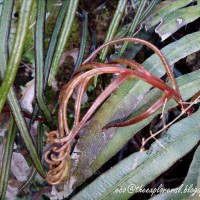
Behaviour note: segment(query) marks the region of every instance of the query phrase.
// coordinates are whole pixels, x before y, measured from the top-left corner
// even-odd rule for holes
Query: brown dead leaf
[[[6,199],[10,200],[14,200],[18,192],[18,188],[10,186],[11,185],[8,185],[6,195]]]
[[[27,82],[27,83],[24,90],[23,89],[22,96],[20,102],[21,106],[24,110],[30,112],[28,113],[32,113],[33,109],[32,103],[33,103],[35,92],[34,93],[35,87],[35,79],[30,80],[32,81]]]
[[[63,54],[59,64],[59,66],[62,66],[64,63],[67,57],[70,56],[73,58],[75,64],[75,62],[76,62],[79,50],[77,48],[70,51],[67,51],[64,53]]]
[[[20,182],[23,182],[27,180],[28,178],[29,172],[29,168],[28,164],[25,159],[23,155],[20,153],[13,152],[13,154],[11,164],[11,170],[16,179]]]

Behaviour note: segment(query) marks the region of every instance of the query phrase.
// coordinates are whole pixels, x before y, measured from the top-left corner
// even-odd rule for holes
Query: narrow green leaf
[[[59,36],[62,26],[63,22],[69,6],[69,0],[66,0],[62,2],[62,5],[59,12],[51,37],[47,52],[45,59],[45,76],[44,87],[46,87],[48,80],[49,73],[51,66],[53,58],[55,54],[55,51]]]
[[[4,0],[0,0],[0,15],[1,15],[3,7],[4,2],[2,1]]]
[[[37,155],[37,153],[31,138],[28,131],[25,120],[24,121],[23,115],[14,91],[13,87],[12,86],[8,94],[8,101],[13,115],[21,136],[25,144],[28,151],[33,162],[33,163],[38,171],[42,176],[45,176],[45,172],[43,168]],[[1,78],[2,78],[5,72],[7,64],[7,58],[8,40],[10,28],[10,23],[12,10],[13,6],[12,5],[11,0],[9,0],[5,2],[3,12],[1,17],[0,36],[1,41],[0,52],[0,61],[1,59],[0,72]],[[10,4],[9,7],[6,8],[7,5]]]
[[[16,33],[15,38],[15,39],[12,50],[11,49],[11,54],[9,58],[8,64],[4,78],[0,88],[0,95],[1,93],[0,100],[0,112],[1,112],[7,97],[9,91],[14,81],[19,65],[23,51],[24,44],[28,29],[29,22],[32,5],[34,1],[35,0],[23,0],[20,11],[19,15],[19,19]]]
[[[171,0],[166,0],[157,5],[152,11],[153,14],[148,17],[147,18],[144,22],[145,24],[146,30],[147,30],[159,23],[163,17],[170,13],[173,14],[172,12],[173,12],[179,9],[180,8],[185,6],[189,4],[195,0],[175,0],[177,1]]]
[[[7,189],[8,182],[10,169],[12,157],[13,150],[15,137],[16,135],[16,127],[12,116],[11,115],[10,120],[8,134],[7,133],[5,148],[4,150],[2,164],[0,172],[0,199],[5,199],[5,197]]]
[[[198,190],[200,185],[199,186],[200,170],[200,147],[198,147],[194,154],[192,162],[190,165],[190,167],[185,179],[181,185],[177,188],[173,188],[173,190],[169,193],[165,193],[158,195],[154,196],[156,197],[151,198],[151,200],[160,200],[179,199],[181,200],[190,197],[194,197],[195,195],[195,190]],[[198,197],[196,199],[200,198],[199,197],[199,193],[197,193]],[[190,191],[189,189],[190,187]],[[192,191],[193,189],[193,193]],[[179,192],[176,192],[177,191]]]
[[[138,52],[143,46],[144,45],[139,44],[129,43],[129,44],[125,52],[124,53],[123,58],[128,59],[133,59]],[[133,36],[135,37],[146,40],[149,40],[153,31],[153,29],[149,30],[148,32],[143,29],[139,30],[141,31],[137,31],[137,33]],[[148,6],[145,10],[141,16],[139,21],[138,24],[140,24],[143,20],[151,11],[154,7],[159,1],[160,0],[153,0]],[[128,31],[131,24],[132,23],[130,23],[121,28],[119,32],[115,35],[114,39],[125,37]],[[112,54],[112,59],[114,59],[118,57],[118,53],[116,52],[113,56]]]
[[[44,131],[43,128],[43,124],[41,123],[39,123],[37,133],[37,152],[40,159],[40,160],[42,159],[43,145],[44,145],[43,140],[43,135]],[[35,167],[33,166],[31,170],[31,172],[28,179],[22,186],[20,189],[21,190],[22,190],[28,186],[32,183],[34,179],[37,174],[37,171]]]
[[[140,23],[144,20],[142,19],[146,19],[145,18],[151,11],[154,7],[160,0],[152,0],[146,10],[145,10],[140,18],[139,23]]]
[[[126,50],[123,55],[123,58],[126,59],[133,59],[136,55],[142,48],[143,46],[142,44],[134,43],[129,43],[129,44]],[[146,40],[148,41],[151,37],[153,30],[149,31],[148,32],[143,29],[139,31],[134,37],[141,39]],[[117,51],[111,56],[112,60],[116,59],[117,57],[118,59],[118,53]]]
[[[3,7],[3,11],[1,15],[0,28],[0,39],[2,44],[0,46],[0,60],[1,62],[0,69],[1,78],[2,80],[5,72],[5,69],[7,65],[8,53],[8,39],[10,30],[12,14],[14,2],[14,0],[8,0],[4,2]],[[0,98],[1,100],[1,95]]]
[[[46,5],[47,1],[45,0],[38,0],[37,3],[37,15],[35,33],[35,61],[36,67],[35,65],[36,73],[36,99],[40,109],[42,112],[45,118],[48,122],[50,125],[51,121],[51,115],[46,104],[44,100],[44,84],[43,86],[44,80],[44,28],[46,13]]]
[[[130,24],[132,24],[130,23],[128,24],[127,24],[120,28],[119,30],[116,34],[113,39],[121,38],[125,37],[127,33],[129,28],[130,28]]]
[[[45,57],[44,75],[44,90],[45,90],[48,80],[49,73],[51,66],[51,65],[55,51],[57,42],[58,40],[59,34],[61,30],[62,24],[68,8],[69,2],[69,0],[66,0],[62,2],[62,5],[59,12],[51,37],[48,48],[47,53]],[[38,115],[39,109],[37,102],[34,107],[34,108],[31,120],[30,119],[30,124],[34,124],[33,123]]]
[[[163,137],[159,139],[159,143],[155,141],[151,146],[149,150],[142,152],[138,152],[133,154],[125,159],[105,173],[98,178],[74,197],[73,200],[84,199],[128,199],[146,185],[156,178],[165,171],[170,168],[173,164],[187,153],[196,145],[200,138],[200,111],[198,111],[190,116],[182,120],[171,126],[167,132]],[[120,190],[124,190],[124,192],[120,192]],[[130,185],[132,185],[132,191]]]
[[[130,28],[132,23],[129,23],[120,28],[119,32],[114,36],[114,39],[121,38],[125,37],[129,31]],[[159,1],[157,0],[153,1],[155,0],[153,0],[147,8],[142,14],[139,20],[139,24],[152,8],[153,5],[155,1]],[[131,0],[131,4],[134,10],[136,10],[137,6],[139,5],[141,1],[139,1]]]
[[[77,147],[81,152],[84,152],[80,159],[77,167],[75,170],[75,176],[79,176],[79,184],[88,177],[90,176],[98,169],[108,160],[117,153],[130,138],[136,133],[149,123],[152,118],[146,121],[145,120],[135,125],[117,129],[113,128],[105,132],[105,134],[102,134],[101,130],[105,125],[111,121],[129,116],[131,112],[140,109],[136,107],[139,106],[138,105],[144,97],[144,94],[149,90],[151,86],[147,84],[142,81],[135,78],[131,78],[131,79],[125,82],[99,109],[92,119],[85,132],[78,142]],[[192,34],[188,35],[177,41],[170,44],[161,50],[165,56],[171,65],[172,64],[192,53],[200,50],[200,31]],[[156,55],[152,55],[149,59],[146,60],[143,64],[149,71],[159,77],[161,77],[165,72],[163,67],[161,67],[161,63]],[[183,95],[184,100],[189,98],[187,93],[191,95],[190,97],[196,92],[198,91],[198,85],[196,88],[194,85],[193,89],[191,86],[189,91]],[[196,77],[194,72],[190,77],[192,81],[194,76]],[[184,49],[184,51],[180,51],[179,49]],[[105,140],[103,136],[107,136]]]
[[[132,5],[133,9],[136,9],[140,3],[142,1],[138,0],[131,0],[131,7]]]
[[[163,17],[171,12],[172,12],[191,3],[194,0],[176,0],[178,1],[170,0],[162,1],[161,3],[157,4],[158,2],[157,0],[153,0],[147,8],[143,13],[139,21],[140,24],[146,16],[149,15],[146,19],[144,22],[146,29],[147,30],[148,30],[160,22]],[[114,39],[125,37],[130,27],[131,23],[124,25],[120,30],[115,36]],[[151,13],[154,13],[150,15],[149,14]],[[195,3],[195,0],[194,1]]]
[[[27,126],[23,117],[23,115],[21,111],[20,106],[18,102],[15,94],[13,88],[11,88],[8,96],[9,104],[12,112],[15,119],[16,124],[18,129],[19,129],[20,135],[28,151],[32,161],[34,165],[38,172],[39,173],[41,174],[44,178],[46,174],[42,165],[41,166],[40,158],[39,158],[35,147],[33,143],[32,139],[29,134]]]
[[[32,166],[30,174],[28,178],[24,184],[23,182],[23,184],[19,190],[19,191],[23,191],[24,189],[30,185],[32,185],[30,184],[34,181],[36,174],[37,176],[37,171],[34,166],[33,168]]]
[[[82,12],[82,35],[80,48],[76,62],[74,69],[74,72],[79,68],[83,60],[84,55],[86,46],[87,39],[88,29],[88,11],[87,13],[84,9]]]
[[[61,33],[59,39],[58,38],[56,49],[54,55],[55,55],[53,59],[52,64],[50,71],[48,82],[48,84],[50,87],[55,80],[55,76],[57,72],[60,60],[63,52],[66,46],[70,33],[73,22],[76,12],[79,0],[74,0],[74,1],[70,1],[69,4],[68,11],[64,21],[62,27]]]
[[[119,0],[117,7],[115,11],[115,13],[109,26],[108,31],[106,35],[106,37],[104,41],[104,43],[105,43],[112,40],[114,36],[116,33],[116,31],[122,18],[123,14],[127,4],[127,0]],[[103,62],[104,62],[105,59],[109,48],[107,47],[104,49],[103,49],[99,57],[100,61]]]
[[[173,12],[173,14],[171,14],[171,13],[165,16],[155,30],[156,33],[158,33],[162,40],[163,41],[166,39],[182,27],[192,22],[200,17],[200,6],[198,5],[196,6],[192,6],[184,8],[178,10]]]
[[[133,37],[133,33],[135,32],[139,22],[140,18],[141,17],[147,2],[147,0],[141,0],[140,4],[134,17],[133,22],[132,22],[128,31],[126,37]],[[119,53],[119,57],[121,57],[125,51],[129,43],[130,42],[124,42],[124,43]]]

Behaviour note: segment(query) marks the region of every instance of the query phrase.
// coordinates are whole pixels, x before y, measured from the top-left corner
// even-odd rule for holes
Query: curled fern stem
[[[77,71],[73,79],[64,86],[60,93],[59,100],[59,108],[58,117],[59,125],[57,130],[51,131],[48,135],[47,142],[51,143],[51,148],[45,154],[45,160],[50,165],[50,169],[47,175],[47,180],[50,184],[55,185],[59,183],[64,182],[68,179],[71,172],[71,166],[70,151],[72,142],[80,130],[91,117],[103,102],[125,81],[130,77],[136,77],[159,89],[163,92],[160,98],[147,110],[134,118],[124,122],[118,123],[111,123],[106,125],[103,130],[113,127],[119,127],[128,126],[139,122],[145,119],[154,113],[166,103],[164,102],[174,99],[179,105],[183,106],[181,97],[176,83],[171,70],[165,58],[159,50],[155,46],[148,42],[137,38],[124,38],[120,39],[114,40],[102,45],[96,50],[84,61],[82,66]],[[102,49],[110,45],[120,42],[137,42],[145,45],[152,49],[160,58],[169,76],[173,86],[173,88],[169,87],[165,82],[149,72],[140,64],[135,61],[131,60],[118,59],[107,63],[90,62]],[[81,119],[81,101],[90,81],[94,79],[95,76],[104,74],[112,74],[116,77],[94,101],[84,116]],[[72,128],[69,127],[67,119],[67,113],[68,103],[75,89],[77,89],[77,97],[75,101],[75,112],[74,123]],[[119,64],[125,64],[131,69],[119,67]]]
[[[83,65],[90,61],[90,60],[94,59],[97,54],[103,49],[108,46],[119,43],[124,42],[130,42],[139,43],[144,45],[150,48],[151,49],[158,55],[162,62],[168,76],[172,84],[174,90],[180,95],[180,92],[175,79],[172,71],[165,57],[159,49],[155,46],[149,42],[138,38],[119,38],[121,39],[116,39],[106,43],[102,45],[98,48],[92,53],[91,54],[83,63]]]

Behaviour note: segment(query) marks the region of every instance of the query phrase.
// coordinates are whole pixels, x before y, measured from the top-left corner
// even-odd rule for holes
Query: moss
[[[91,15],[91,23],[93,28],[96,32],[97,38],[97,42],[99,43],[103,43],[106,36],[107,31],[113,16],[117,5],[117,1],[108,1],[103,7],[99,5],[92,11]],[[101,7],[103,8],[100,8]]]
[[[69,39],[67,47],[67,49],[79,48],[81,35],[81,25],[79,21],[77,16],[76,16],[73,22],[73,23]]]

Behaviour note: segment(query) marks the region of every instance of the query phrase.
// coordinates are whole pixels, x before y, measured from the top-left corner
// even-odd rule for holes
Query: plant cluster
[[[163,182],[165,188],[177,186],[176,190],[185,191],[183,186],[166,184],[168,179],[163,173],[170,169],[192,150],[193,159],[189,155],[191,163],[184,163],[185,168],[190,167],[181,183],[185,186],[192,185],[193,189],[200,188],[199,178],[200,156],[199,142],[200,138],[200,117],[199,104],[200,94],[199,90],[200,80],[199,58],[200,44],[199,20],[200,12],[200,0],[142,0],[138,1],[130,0],[101,1],[81,0],[4,0],[0,5],[0,114],[0,140],[0,147],[2,151],[0,157],[0,199],[23,199],[26,195],[32,199],[44,199],[48,197],[54,199],[70,198],[75,199],[128,199],[132,196],[136,199],[152,198],[149,194],[136,194],[139,190],[130,192],[126,190],[132,183],[137,188],[155,189],[159,187],[158,183]],[[194,194],[189,191],[178,193],[173,192],[155,195],[152,199],[182,199],[191,198]],[[25,68],[26,73],[22,73],[22,79],[31,80],[21,94],[20,73],[21,68]],[[6,121],[9,112],[9,126]],[[73,58],[73,62],[69,59],[69,55]],[[5,126],[8,131],[4,134]],[[28,72],[32,75],[27,78]]]

